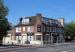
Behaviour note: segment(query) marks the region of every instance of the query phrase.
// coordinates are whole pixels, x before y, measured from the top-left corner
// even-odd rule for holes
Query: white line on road
[[[65,51],[60,51],[63,52],[67,52],[72,51],[74,50],[69,50]]]
[[[63,52],[69,52],[67,51],[60,51]]]

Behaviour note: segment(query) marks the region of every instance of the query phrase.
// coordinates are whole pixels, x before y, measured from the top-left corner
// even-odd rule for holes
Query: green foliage
[[[8,13],[8,8],[4,5],[3,0],[0,0],[0,44],[3,37],[4,36],[8,35],[7,34],[7,32],[10,28],[10,24],[7,19],[6,16]]]
[[[73,21],[65,25],[65,36],[75,37],[75,21],[74,23]]]
[[[4,5],[3,0],[0,0],[0,15],[6,16],[8,13],[8,8]]]

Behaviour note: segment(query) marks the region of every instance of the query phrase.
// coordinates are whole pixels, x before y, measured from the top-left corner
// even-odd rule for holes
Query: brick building
[[[13,43],[11,42],[18,44],[28,44],[26,43],[35,44],[45,44],[58,43],[62,43],[64,39],[63,37],[64,33],[64,19],[63,18],[59,19],[58,20],[44,17],[40,14],[36,14],[36,16],[32,16],[23,18],[20,18],[19,22],[16,26],[12,28],[11,32],[9,33],[10,35],[9,34],[10,40],[9,44],[10,43]],[[3,43],[5,40],[6,39],[3,39]]]

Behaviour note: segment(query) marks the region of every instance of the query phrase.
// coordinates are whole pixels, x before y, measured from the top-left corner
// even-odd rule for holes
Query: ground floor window
[[[41,35],[36,35],[36,40],[41,40]]]
[[[46,34],[44,35],[43,36],[43,40],[44,44],[46,44],[50,43],[50,34]]]
[[[20,36],[16,36],[16,39],[17,43],[21,43],[21,41],[22,37]]]
[[[28,36],[28,41],[33,41],[33,36]]]
[[[34,34],[32,32],[28,32],[27,35],[27,40],[29,41],[33,41]]]

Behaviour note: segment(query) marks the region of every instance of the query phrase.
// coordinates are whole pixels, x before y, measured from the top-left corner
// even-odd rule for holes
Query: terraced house
[[[59,20],[44,17],[40,14],[39,13],[34,16],[20,18],[19,23],[14,27],[12,29],[9,34],[9,36],[8,36],[10,40],[8,41],[4,38],[3,37],[3,42],[5,42],[5,41],[9,43],[22,44],[28,44],[26,43],[33,44],[45,44],[58,43],[62,43],[64,40],[64,36],[63,38],[64,32],[64,19],[63,18],[57,19]]]

